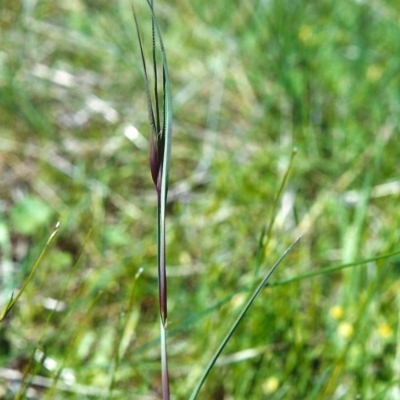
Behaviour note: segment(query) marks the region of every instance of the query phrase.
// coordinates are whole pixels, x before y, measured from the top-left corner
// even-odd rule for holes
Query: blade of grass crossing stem
[[[368,263],[393,257],[400,254],[400,249],[394,252],[380,255],[370,258],[357,261],[352,263],[319,269],[318,270],[303,274],[290,278],[282,280],[278,280],[271,283],[267,283],[266,287],[282,286],[321,275],[331,273],[363,264],[368,266]],[[168,331],[168,336],[171,337],[179,333],[186,332],[194,323],[198,323],[201,319],[228,303],[237,293],[245,293],[251,290],[248,285],[243,285],[237,289],[235,293],[232,293],[195,315],[189,317],[185,319]],[[158,338],[150,341],[140,346],[136,350],[136,354],[141,354],[154,346],[154,343],[160,339]],[[259,236],[261,241],[263,234]]]
[[[218,358],[221,353],[247,312],[258,295],[265,286],[268,281],[276,269],[288,254],[299,241],[301,237],[300,237],[294,241],[281,256],[273,266],[256,289],[251,296],[235,321],[224,338],[205,369],[198,383],[190,396],[190,400],[195,400],[202,386],[208,375]]]

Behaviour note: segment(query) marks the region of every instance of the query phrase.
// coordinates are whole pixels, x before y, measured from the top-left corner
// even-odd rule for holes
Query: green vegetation
[[[267,288],[260,293],[210,373],[198,399],[228,399],[398,399],[400,390],[400,351],[398,347],[400,242],[399,172],[400,58],[400,7],[394,0],[369,2],[336,0],[316,2],[279,0],[251,2],[222,1],[211,3],[197,1],[158,2],[154,5],[167,53],[174,117],[169,200],[167,208],[168,320],[168,350],[172,399],[188,399],[202,372],[258,284],[288,247],[302,233],[302,239],[274,273]],[[97,398],[160,399],[159,313],[157,274],[157,199],[149,168],[149,127],[140,53],[130,1],[5,1],[0,4],[0,316],[11,298],[31,278],[20,298],[0,325],[0,398],[92,399]],[[151,14],[145,1],[134,1],[147,58],[151,61]],[[297,152],[284,188],[279,194],[295,148]],[[11,375],[26,373],[25,385],[11,380]],[[50,246],[45,246],[58,220],[60,227]],[[44,248],[46,253],[32,276],[30,275]]]

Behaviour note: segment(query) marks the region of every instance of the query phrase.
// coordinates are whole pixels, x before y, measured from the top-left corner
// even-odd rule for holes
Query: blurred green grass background
[[[242,289],[254,284],[298,235],[305,235],[272,279],[287,279],[322,268],[374,257],[399,250],[400,209],[399,204],[400,6],[396,0],[318,2],[290,0],[201,2],[197,1],[156,2],[156,13],[162,28],[172,83],[174,110],[174,130],[167,232],[169,283],[169,351],[173,399],[187,399],[201,371],[239,311],[248,293]],[[1,306],[23,282],[57,221],[62,223],[57,239],[15,309],[0,326],[0,397],[6,399],[16,397],[6,371],[26,371],[50,380],[25,391],[20,398],[46,398],[46,387],[61,367],[65,368],[58,381],[70,383],[69,390],[58,390],[50,398],[90,399],[106,397],[112,376],[115,380],[114,398],[157,399],[160,391],[156,259],[156,201],[148,165],[148,120],[142,72],[130,0],[4,1],[0,4],[0,192]],[[203,399],[400,399],[400,350],[398,346],[400,256],[395,256],[309,279],[268,288],[260,296],[224,352],[199,396]],[[134,1],[147,50],[151,49],[151,19],[145,1]],[[273,217],[275,221],[260,272],[255,269],[258,238]],[[298,149],[289,180],[275,213],[272,207],[294,147]],[[115,355],[119,346],[121,358],[117,367]]]

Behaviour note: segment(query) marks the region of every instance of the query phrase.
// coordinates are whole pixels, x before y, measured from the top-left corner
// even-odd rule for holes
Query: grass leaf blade
[[[265,286],[268,281],[276,269],[293,248],[298,242],[302,238],[299,237],[290,245],[273,266],[255,290],[251,296],[235,321],[224,338],[205,369],[204,372],[195,388],[190,397],[190,400],[195,400],[202,386],[208,375],[218,358],[221,353],[247,312],[258,295]]]
[[[46,244],[40,254],[31,271],[26,279],[23,284],[17,295],[14,298],[14,293],[12,294],[10,299],[7,304],[0,316],[0,322],[4,320],[7,315],[13,307],[17,302],[25,290],[27,286],[33,277],[34,274],[47,252],[50,245],[58,232],[60,225],[59,221],[57,223],[46,243]]]

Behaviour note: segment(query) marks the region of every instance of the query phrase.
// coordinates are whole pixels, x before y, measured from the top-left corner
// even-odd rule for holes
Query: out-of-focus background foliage
[[[173,399],[187,399],[202,369],[250,294],[242,289],[256,283],[291,242],[302,233],[304,238],[272,278],[276,281],[324,268],[376,257],[399,249],[400,2],[394,0],[350,1],[265,0],[261,1],[156,1],[156,13],[162,29],[169,63],[174,105],[174,131],[167,233],[169,276],[169,350]],[[158,399],[160,390],[156,260],[156,202],[148,165],[148,125],[145,92],[130,0],[2,0],[0,4],[0,308],[25,280],[57,221],[61,222],[60,232],[23,296],[0,327],[0,398],[33,398],[70,399],[104,398],[114,380],[113,398]],[[400,399],[400,352],[398,345],[400,290],[398,255],[320,276],[264,290],[229,344],[200,394],[201,399]],[[151,17],[145,1],[134,1],[148,56],[151,56]],[[255,270],[259,234],[274,216],[275,220],[262,268]],[[289,180],[274,214],[273,206],[294,146],[298,149]],[[37,385],[27,388],[9,375],[29,372]],[[45,390],[55,385],[57,373],[59,391]]]

